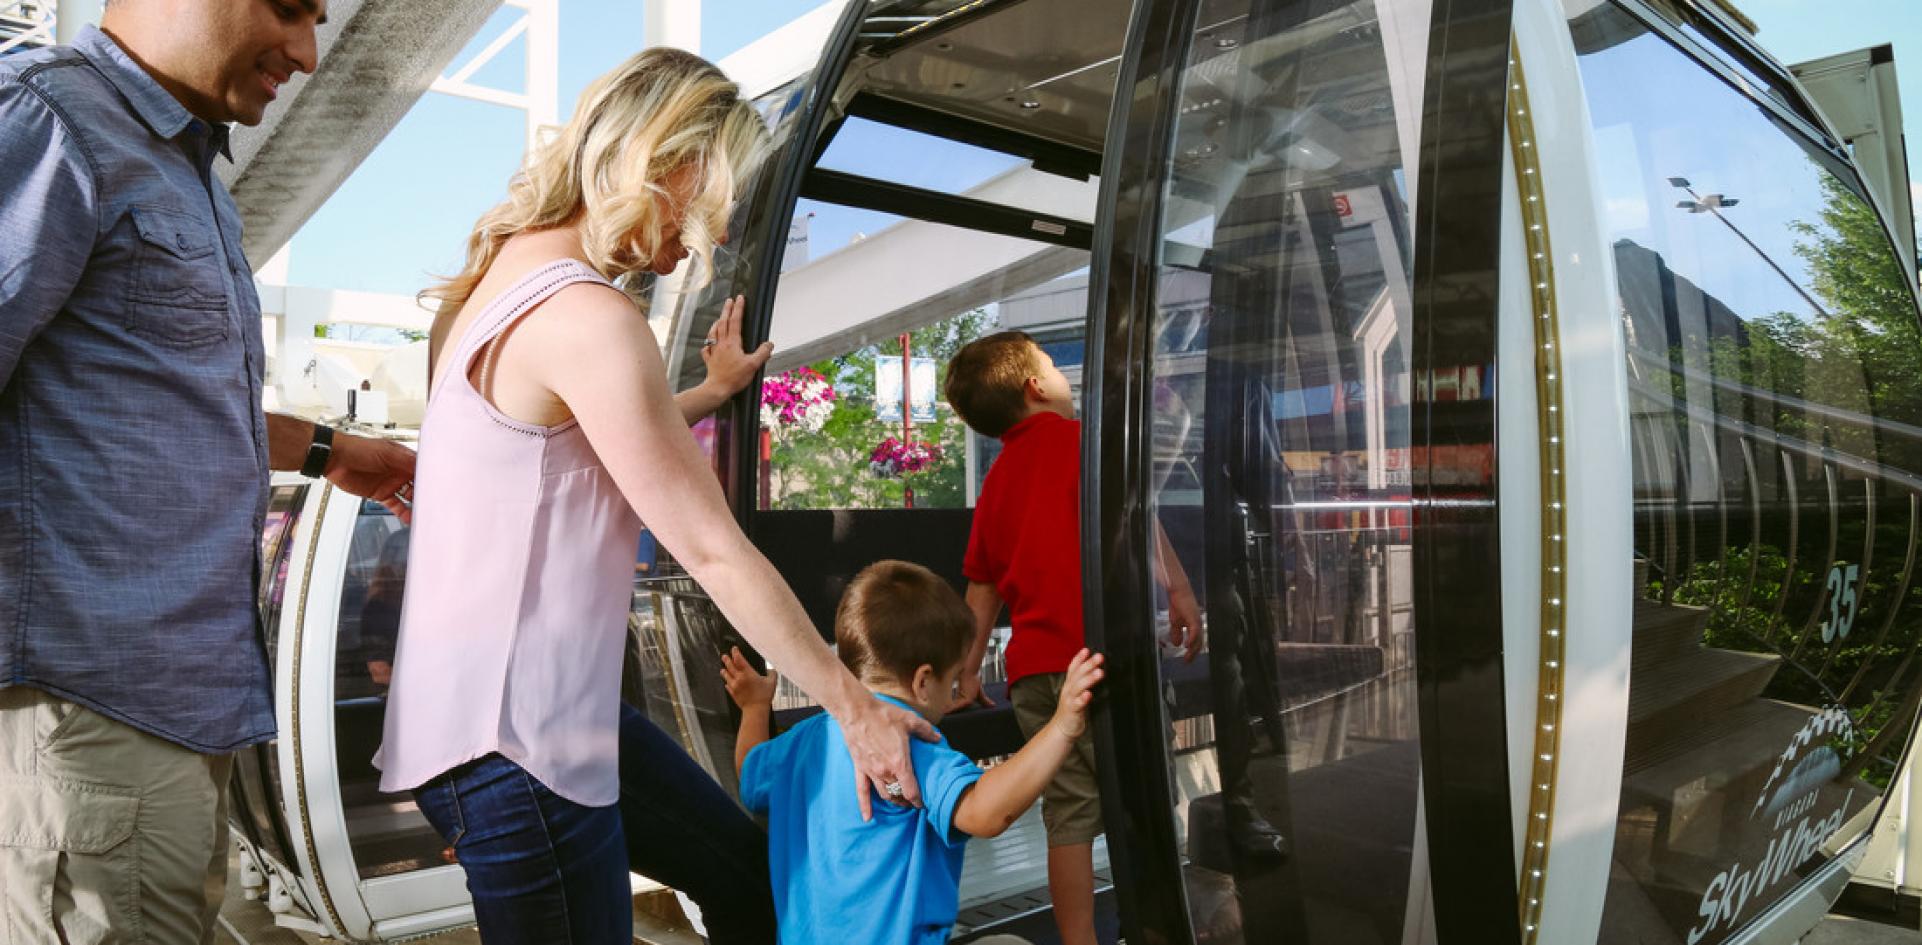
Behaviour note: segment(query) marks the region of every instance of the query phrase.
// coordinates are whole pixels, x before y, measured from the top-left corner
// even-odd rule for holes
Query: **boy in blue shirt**
[[[958,913],[958,890],[967,839],[997,836],[1033,805],[1086,729],[1090,689],[1102,678],[1101,657],[1081,649],[1068,671],[1054,716],[1016,755],[986,773],[946,742],[911,742],[911,757],[925,806],[919,809],[876,802],[872,822],[864,823],[845,796],[856,791],[856,774],[836,722],[825,713],[813,716],[770,742],[769,726],[776,679],[755,672],[736,649],[723,657],[723,678],[743,714],[736,749],[742,803],[768,819],[770,871],[782,945],[945,945]],[[955,590],[926,568],[900,561],[881,561],[865,569],[851,582],[836,612],[836,643],[841,660],[877,696],[938,722],[955,702],[954,690],[973,639],[973,617]]]

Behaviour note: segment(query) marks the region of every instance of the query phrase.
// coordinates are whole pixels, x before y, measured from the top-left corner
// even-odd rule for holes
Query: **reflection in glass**
[[[1165,242],[1153,369],[1152,448],[1155,517],[1202,600],[1210,647],[1192,666],[1164,656],[1191,919],[1200,942],[1400,943],[1413,867],[1418,761],[1410,571],[1406,222],[1394,98],[1372,1],[1339,5],[1304,23],[1295,4],[1210,4],[1188,54],[1162,228]],[[1453,399],[1488,397],[1476,367],[1445,378]]]
[[[1629,383],[1635,507],[1635,601],[1624,780],[1603,941],[1714,943],[1726,940],[1865,830],[1911,727],[1917,627],[1909,602],[1922,480],[1922,404],[1909,381],[1918,353],[1916,308],[1878,220],[1827,158],[1626,14],[1603,5],[1575,22],[1617,277]]]
[[[380,772],[371,764],[383,731],[387,689],[396,642],[405,580],[410,530],[378,503],[362,502],[349,544],[339,611],[334,685],[336,765],[350,846],[360,877],[370,878],[441,866],[453,862],[408,793],[382,793],[378,787]]]
[[[287,571],[294,549],[293,537],[309,488],[305,485],[280,485],[272,488],[260,546],[261,573],[258,596],[262,642],[270,675],[276,665],[278,632],[286,586]],[[237,751],[235,758],[232,791],[233,810],[247,839],[281,863],[291,863],[291,845],[279,817],[277,740]]]
[[[821,168],[873,179],[882,179],[942,193],[965,194],[1027,162],[1014,156],[859,117],[844,119],[817,165]]]
[[[704,377],[704,364],[698,353],[703,339],[720,315],[725,301],[746,291],[752,260],[771,250],[748,239],[745,224],[754,214],[757,198],[765,194],[768,175],[780,165],[800,119],[810,77],[805,74],[755,99],[754,104],[771,129],[771,150],[752,180],[738,182],[737,192],[740,196],[730,220],[726,244],[715,248],[713,273],[681,272],[677,278],[658,280],[652,291],[649,319],[662,339],[672,389],[683,390],[697,385]]]

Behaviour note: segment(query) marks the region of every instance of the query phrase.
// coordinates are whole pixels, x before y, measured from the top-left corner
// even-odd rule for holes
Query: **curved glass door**
[[[230,793],[234,818],[247,841],[270,858],[288,866],[296,863],[281,814],[277,739],[236,752]],[[270,673],[276,664],[280,622],[286,589],[286,575],[294,548],[293,535],[305,508],[308,485],[278,484],[272,487],[260,545],[261,574],[258,583],[258,603],[263,647]]]
[[[1151,327],[1147,453],[1156,556],[1155,620],[1165,631],[1185,574],[1203,613],[1207,647],[1192,659],[1165,643],[1159,661],[1174,779],[1174,821],[1190,922],[1196,942],[1401,943],[1409,926],[1420,773],[1410,535],[1410,305],[1407,170],[1396,115],[1420,106],[1391,77],[1376,1],[1319,4],[1226,0],[1202,4],[1179,76],[1169,183],[1162,202],[1157,312]],[[1483,397],[1481,373],[1469,369],[1445,380],[1464,401]]]
[[[453,864],[453,855],[426,820],[408,792],[388,793],[379,790],[380,772],[372,763],[381,742],[405,581],[410,530],[378,503],[360,500],[346,554],[336,630],[334,682],[334,759],[348,841],[359,878],[364,880]]]
[[[1602,941],[1710,945],[1730,938],[1864,833],[1908,741],[1922,684],[1914,573],[1922,520],[1922,403],[1912,379],[1921,349],[1915,300],[1880,223],[1846,167],[1621,9],[1605,4],[1573,20],[1626,341],[1635,524],[1634,626],[1624,776]]]

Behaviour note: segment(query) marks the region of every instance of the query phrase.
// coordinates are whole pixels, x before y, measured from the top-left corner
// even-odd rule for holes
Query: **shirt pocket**
[[[130,208],[137,242],[134,248],[134,276],[128,296],[128,324],[132,332],[166,344],[184,347],[207,345],[225,340],[230,332],[229,298],[222,271],[222,254],[216,252],[216,239],[207,226],[186,212],[153,207],[137,206]]]

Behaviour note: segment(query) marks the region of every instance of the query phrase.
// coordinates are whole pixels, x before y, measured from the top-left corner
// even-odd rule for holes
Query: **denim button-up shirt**
[[[238,209],[211,169],[226,149],[227,128],[195,118],[105,34],[90,27],[74,43],[0,58],[0,686],[35,686],[198,752],[221,753],[273,736],[274,721],[268,666],[258,630],[255,591],[269,472],[262,398],[264,356],[259,302],[241,246]]]

